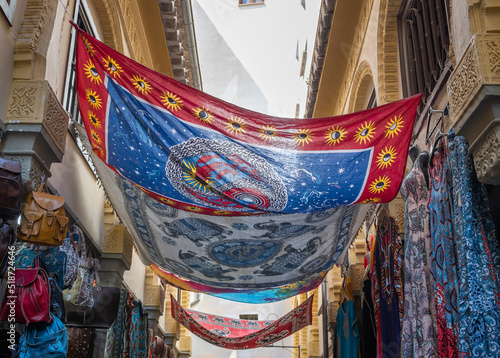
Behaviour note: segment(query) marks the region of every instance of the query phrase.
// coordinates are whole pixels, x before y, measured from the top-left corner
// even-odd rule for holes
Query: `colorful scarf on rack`
[[[230,349],[249,349],[267,346],[285,338],[312,323],[312,311],[314,294],[304,302],[286,315],[275,321],[265,321],[243,320],[213,315],[185,309],[171,296],[171,309],[172,317],[191,332],[207,342],[220,347]]]
[[[402,179],[419,96],[350,115],[309,120],[276,118],[249,111],[219,100],[144,67],[78,30],[77,59],[76,67],[80,112],[84,122],[88,148],[105,189],[121,219],[139,240],[137,245],[144,263],[153,263],[186,281],[215,288],[262,290],[303,282],[331,268],[347,249],[368,209],[363,203],[388,202],[396,195]]]

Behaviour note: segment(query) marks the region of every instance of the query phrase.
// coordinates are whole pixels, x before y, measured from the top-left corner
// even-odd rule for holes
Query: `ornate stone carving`
[[[500,185],[500,119],[495,119],[483,132],[472,146],[470,150],[473,154],[474,164],[479,181],[485,184]]]
[[[161,303],[161,285],[153,285],[147,284],[145,285],[144,294],[144,301],[143,301],[145,306],[149,306],[160,307]]]
[[[26,79],[41,80],[45,78],[46,62],[46,56],[52,33],[53,26],[55,18],[58,0],[29,0],[27,3],[23,21],[14,45],[14,79]]]
[[[398,196],[391,201],[389,205],[389,210],[391,215],[395,218],[399,228],[399,232],[402,233],[404,232],[404,202],[399,193]]]
[[[93,3],[98,13],[101,20],[100,24],[102,28],[103,41],[109,46],[113,48],[119,52],[123,53],[123,46],[120,23],[118,11],[114,0],[93,0]]]
[[[378,42],[377,46],[378,52],[378,85],[379,105],[385,104],[399,99],[398,53],[397,21],[397,17],[401,4],[401,0],[381,0],[380,5],[380,9],[378,25]]]
[[[62,154],[65,152],[66,136],[69,120],[69,116],[58,101],[48,82],[44,80],[38,81],[15,80],[12,85],[6,119],[6,124],[15,132],[17,125],[32,124],[42,124],[43,128],[46,130],[53,142]]]
[[[451,125],[455,125],[462,117],[478,92],[484,85],[493,84],[500,84],[500,35],[496,34],[478,34],[473,37],[465,53],[448,81],[449,102],[450,106]]]
[[[366,92],[370,84],[373,83],[373,78],[372,71],[368,62],[364,61],[359,65],[354,77],[353,82],[348,112],[351,113],[363,110],[364,108],[364,103],[366,98],[363,96]]]
[[[132,259],[133,245],[132,238],[130,234],[124,225],[120,224],[115,225],[105,225],[105,230],[104,234],[102,247],[103,253],[112,254],[122,254],[127,260],[130,265]]]
[[[148,46],[146,35],[143,28],[137,25],[140,17],[136,15],[140,12],[136,2],[133,0],[119,0],[120,7],[126,29],[131,46],[129,48],[132,53],[135,60],[148,67],[153,68],[153,63]]]
[[[339,95],[335,109],[335,114],[342,115],[351,86],[351,84],[358,61],[369,20],[373,2],[373,0],[365,0],[359,17],[357,29],[354,37],[353,42],[347,63],[347,66],[343,82],[340,90]]]
[[[359,264],[357,264],[350,267],[349,272],[350,270],[349,276],[351,277],[352,283],[353,292],[355,295],[359,295],[361,293],[363,281],[364,273],[363,263]]]

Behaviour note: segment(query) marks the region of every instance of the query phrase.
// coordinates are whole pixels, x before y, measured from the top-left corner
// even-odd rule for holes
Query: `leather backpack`
[[[3,222],[0,227],[0,279],[4,277],[8,264],[7,266],[9,256],[8,254],[9,246],[12,246],[14,243],[14,230],[12,226],[5,222]]]
[[[0,157],[0,218],[7,220],[17,220],[21,212],[21,200],[23,192],[23,185],[21,173],[21,162]]]
[[[43,269],[39,267],[38,261],[35,261],[34,268],[20,269],[15,270],[14,293],[11,292],[8,284],[9,295],[6,295],[0,311],[0,320],[7,321],[13,307],[15,312],[15,322],[28,324],[32,322],[51,322],[50,307],[50,292],[48,275]]]
[[[41,192],[45,184],[41,184],[38,190],[31,192],[26,201],[22,212],[21,223],[18,235],[19,240],[41,245],[50,246],[56,246],[61,245],[66,237],[69,219],[66,215],[64,207],[65,202],[63,197]]]
[[[49,324],[36,324],[28,325],[25,330],[19,341],[19,349],[17,353],[17,358],[38,358],[42,357],[51,358],[66,358],[68,349],[68,336],[66,328],[62,322],[57,317],[52,316],[53,321]]]

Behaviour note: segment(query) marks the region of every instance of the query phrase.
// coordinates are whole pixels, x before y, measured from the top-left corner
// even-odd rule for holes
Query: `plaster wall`
[[[68,134],[66,140],[66,147],[65,154],[61,163],[55,163],[51,165],[51,169],[52,177],[48,180],[56,189],[59,195],[63,196],[66,202],[79,220],[79,224],[83,226],[91,236],[97,246],[102,247],[104,225],[103,221],[104,215],[104,204],[105,198],[103,190],[97,186],[97,182],[90,168],[82,155],[73,138]]]
[[[126,271],[123,276],[125,282],[128,287],[132,292],[137,299],[144,300],[144,290],[145,282],[146,266],[143,265],[138,255],[136,250],[134,248],[132,256],[132,261],[131,265],[130,270]]]
[[[12,75],[14,68],[14,63],[13,59],[14,55],[14,42],[22,23],[27,2],[27,0],[18,0],[17,3],[13,20],[13,27],[10,26],[5,16],[0,12],[0,77],[2,80],[0,84],[0,120],[5,121],[6,112],[7,112],[9,96],[12,83]]]

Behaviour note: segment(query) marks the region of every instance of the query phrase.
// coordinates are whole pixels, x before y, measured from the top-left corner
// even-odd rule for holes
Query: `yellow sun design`
[[[369,142],[373,139],[375,132],[375,125],[374,123],[370,121],[371,122],[367,122],[359,127],[354,136],[355,140],[358,144],[365,144],[366,141]]]
[[[329,130],[324,133],[325,135],[326,143],[329,145],[334,145],[338,144],[342,141],[347,137],[347,132],[344,128],[339,126],[335,127],[332,126]]]
[[[380,176],[380,177],[374,180],[371,184],[369,188],[370,192],[373,194],[378,194],[386,190],[389,186],[391,182],[388,176]]]
[[[134,75],[132,80],[134,83],[134,87],[142,94],[144,94],[145,92],[146,95],[150,93],[152,89],[151,85],[142,77],[137,75]]]
[[[99,144],[103,143],[102,142],[98,134],[93,130],[91,130],[91,138],[95,143]]]
[[[362,201],[363,204],[374,203],[376,203],[380,201],[380,198],[376,198],[376,197],[374,198],[369,198]]]
[[[197,107],[197,108],[193,110],[193,112],[196,118],[205,123],[210,124],[211,122],[214,118],[210,112],[206,108],[202,107]]]
[[[215,215],[219,215],[223,216],[224,215],[228,215],[229,213],[225,211],[219,210],[215,210],[214,213]]]
[[[120,77],[120,76],[123,71],[123,70],[119,64],[112,58],[108,55],[107,59],[103,58],[103,61],[105,64],[111,75],[112,73],[113,77]]]
[[[168,205],[176,205],[176,202],[170,199],[164,197],[160,197],[159,200],[164,203]]]
[[[391,146],[392,147],[386,147],[378,154],[377,159],[377,166],[382,169],[384,169],[393,164],[397,155],[395,148]]]
[[[99,84],[102,83],[102,79],[100,77],[99,73],[96,68],[92,61],[89,59],[86,65],[84,65],[85,75],[86,73],[88,79],[89,77],[93,83]]]
[[[97,129],[100,129],[102,125],[100,121],[92,111],[89,111],[88,114],[89,120],[93,127]]]
[[[260,129],[260,133],[259,135],[263,140],[268,141],[272,141],[276,139],[277,137],[277,130],[275,127],[268,125],[264,126],[263,125]]]
[[[90,104],[94,109],[100,109],[102,105],[102,101],[100,97],[96,93],[96,92],[91,89],[86,89],[86,97]]]
[[[399,115],[390,120],[386,126],[385,135],[386,138],[391,138],[394,136],[398,135],[398,133],[402,130],[404,121],[403,122],[402,117],[403,116]]]
[[[314,133],[313,133],[308,129],[297,129],[293,136],[295,139],[297,145],[306,145],[313,141],[312,137],[314,137]]]
[[[93,146],[93,151],[97,156],[102,157],[104,156],[104,152],[102,148],[99,146]]]
[[[82,39],[88,53],[92,56],[94,55],[95,51],[93,47],[87,38],[83,36],[81,36]]]
[[[226,125],[226,129],[233,134],[237,135],[245,132],[246,125],[244,120],[242,118],[234,116],[231,116],[231,117]]]
[[[183,105],[183,101],[176,95],[168,91],[166,93],[162,91],[161,100],[165,106],[166,106],[169,111],[174,112],[180,109]]]
[[[197,212],[202,212],[203,210],[203,209],[198,207],[192,206],[186,206],[186,209],[190,211]]]
[[[185,182],[194,189],[201,191],[205,193],[210,192],[215,192],[213,188],[209,185],[212,183],[211,177],[204,181],[196,175],[196,167],[191,163],[183,160],[183,172],[182,176]]]

